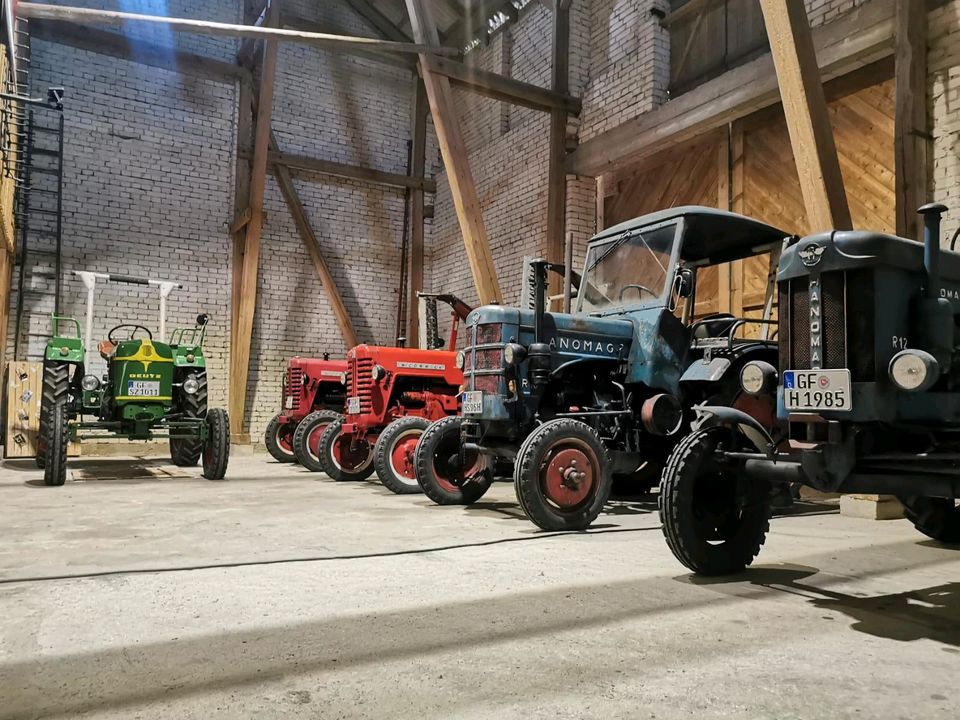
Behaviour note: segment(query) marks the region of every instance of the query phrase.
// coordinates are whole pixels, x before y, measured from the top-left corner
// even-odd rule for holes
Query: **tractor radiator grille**
[[[375,362],[370,358],[353,358],[351,362],[348,384],[349,396],[360,397],[360,414],[371,413],[373,409],[372,396],[374,382],[372,376],[372,370]]]
[[[485,349],[481,350],[476,350],[473,362],[472,369],[481,370],[489,370],[500,369],[502,365],[502,352],[498,349]]]
[[[827,272],[820,275],[822,360],[821,365],[824,369],[850,368],[853,382],[867,382],[875,380],[875,329],[874,324],[875,304],[873,271],[868,269]],[[779,341],[780,363],[782,369],[809,369],[811,365],[811,341],[810,282],[807,276],[781,282],[779,289]]]
[[[502,326],[497,323],[479,324],[472,329],[470,346],[465,349],[465,362],[464,371],[466,388],[473,390],[480,390],[494,395],[498,392],[503,370],[502,347]]]
[[[303,372],[301,368],[297,367],[289,367],[287,370],[286,384],[284,390],[283,407],[292,410],[299,410],[301,403],[303,383]]]

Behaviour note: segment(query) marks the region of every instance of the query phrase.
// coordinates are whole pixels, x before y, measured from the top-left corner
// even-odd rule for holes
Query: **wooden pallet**
[[[36,456],[42,388],[43,363],[38,362],[12,361],[7,363],[6,384],[6,424],[4,438],[4,458],[30,458]],[[68,448],[68,456],[80,456],[80,443],[71,443]]]

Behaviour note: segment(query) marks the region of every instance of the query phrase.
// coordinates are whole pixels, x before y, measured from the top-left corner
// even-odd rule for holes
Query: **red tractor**
[[[364,480],[375,470],[384,486],[398,494],[419,493],[420,489],[415,476],[414,453],[421,434],[435,420],[458,413],[463,374],[456,366],[454,349],[460,320],[472,309],[453,295],[419,294],[423,349],[359,345],[348,352],[346,413],[344,417],[330,422],[320,438],[318,453],[323,470],[334,480]],[[447,351],[436,350],[444,345],[437,332],[437,301],[447,303],[452,309],[452,323]]]
[[[283,382],[281,412],[269,422],[265,432],[264,441],[268,451],[278,462],[299,462],[309,467],[310,457],[300,457],[295,451],[294,435],[302,428],[310,427],[315,435],[314,451],[320,435],[330,421],[339,417],[343,407],[345,392],[343,380],[347,365],[346,360],[329,360],[329,353],[324,353],[323,358],[305,358],[295,357],[289,360]]]

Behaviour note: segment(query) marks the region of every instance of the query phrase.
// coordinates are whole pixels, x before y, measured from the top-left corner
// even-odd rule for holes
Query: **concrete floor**
[[[670,556],[658,527],[654,497],[612,503],[589,534],[540,534],[521,516],[510,485],[498,485],[475,508],[436,508],[420,496],[396,497],[373,483],[343,484],[256,456],[233,458],[227,482],[211,482],[156,461],[76,460],[67,487],[46,488],[29,462],[6,462],[0,474],[0,718],[59,717],[126,718],[704,718],[957,718],[956,684],[960,673],[960,551],[928,543],[905,521],[878,522],[840,517],[829,504],[777,519],[757,565],[744,575],[719,582],[694,579]]]

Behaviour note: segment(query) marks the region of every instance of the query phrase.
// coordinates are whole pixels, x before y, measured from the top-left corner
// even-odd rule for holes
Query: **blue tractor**
[[[777,345],[766,337],[769,320],[738,318],[726,313],[697,318],[697,275],[710,266],[779,250],[788,233],[750,218],[705,207],[681,207],[642,216],[603,231],[590,240],[573,313],[545,312],[547,270],[559,269],[542,260],[534,261],[533,310],[488,305],[474,310],[467,317],[468,346],[457,356],[465,377],[461,416],[441,419],[427,428],[416,450],[416,478],[427,496],[439,504],[469,504],[479,499],[492,483],[493,468],[511,464],[518,501],[530,520],[545,530],[583,529],[597,518],[607,500],[615,477],[633,480],[641,489],[654,483],[667,456],[689,426],[692,406],[710,399],[735,404],[743,395],[747,413],[772,415],[773,410],[738,392],[739,369],[752,358],[775,362]]]

